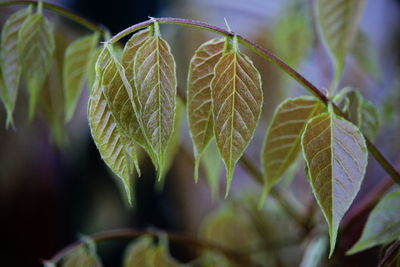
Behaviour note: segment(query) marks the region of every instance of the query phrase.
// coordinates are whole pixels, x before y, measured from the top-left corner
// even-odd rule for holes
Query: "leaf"
[[[318,114],[324,109],[324,105],[317,99],[313,97],[304,96],[293,99],[287,99],[279,105],[275,111],[265,137],[261,156],[264,175],[264,192],[261,202],[264,203],[265,198],[274,184],[276,184],[285,172],[295,161],[300,151],[300,144],[301,136],[307,123],[310,119]]]
[[[187,93],[188,99],[187,108],[189,127],[194,146],[195,160],[195,179],[197,182],[201,155],[202,155],[213,136],[212,100],[211,95],[211,81],[214,76],[214,68],[221,57],[226,43],[225,38],[221,38],[217,39],[213,39],[201,45],[196,51],[190,62],[188,77],[188,84]]]
[[[63,84],[65,101],[66,121],[69,121],[73,115],[87,76],[91,57],[97,45],[99,37],[98,32],[78,39],[70,44],[65,52],[63,71]]]
[[[170,255],[168,250],[168,246],[167,246],[160,244],[153,250],[152,254],[148,260],[149,264],[149,266],[157,266],[170,267],[174,267],[185,266],[183,265],[178,262]]]
[[[330,244],[330,256],[332,255],[335,245],[339,224],[343,216],[352,203],[360,188],[365,172],[368,154],[364,138],[360,131],[350,122],[338,117],[332,111],[321,114],[308,122],[302,137],[302,148],[309,172],[310,181],[313,192],[329,226]]]
[[[299,1],[290,1],[284,8],[284,10],[278,20],[273,29],[273,39],[274,49],[276,49],[276,53],[288,64],[293,67],[298,66],[301,62],[309,53],[311,47],[312,33],[309,19],[309,15],[306,11],[308,7]],[[294,42],[297,45],[293,45]]]
[[[215,75],[211,83],[213,109],[214,131],[217,145],[227,170],[227,184],[225,197],[228,194],[230,187],[235,166],[241,156],[251,140],[260,117],[263,100],[261,82],[261,78],[259,73],[249,58],[237,50],[237,40],[234,40],[234,48],[222,56],[215,67]]]
[[[317,0],[315,9],[319,30],[324,43],[333,60],[335,68],[335,82],[338,82],[343,70],[346,56],[353,42],[357,33],[358,26],[365,0]]]
[[[371,102],[364,98],[359,91],[349,88],[345,94],[344,93],[344,98],[339,104],[342,110],[354,124],[356,124],[360,129],[369,139],[374,140],[376,136],[379,129],[380,122],[379,121],[379,115],[377,109],[373,106]]]
[[[21,73],[21,65],[19,61],[18,50],[19,36],[19,32],[23,24],[32,13],[32,7],[31,5],[26,8],[18,11],[11,15],[4,24],[1,35],[1,67],[3,71],[4,79],[4,86],[0,87],[0,95],[7,112],[7,127],[13,124],[13,113],[17,97]]]
[[[101,267],[102,265],[101,261],[100,260],[96,254],[90,251],[89,252],[87,248],[80,247],[70,254],[62,265],[64,267]]]
[[[124,186],[127,196],[128,201],[131,205],[131,178],[133,171],[135,158],[136,156],[134,144],[125,138],[121,132],[121,128],[118,123],[103,92],[104,88],[102,84],[103,78],[103,73],[104,69],[101,68],[101,60],[99,59],[96,65],[96,80],[90,95],[88,107],[88,118],[92,136],[102,158],[108,166],[121,180]],[[116,65],[112,61],[108,61],[110,64],[108,68],[108,71],[112,70]],[[103,51],[106,58],[110,58],[108,53],[108,49],[105,47]],[[119,115],[125,114],[122,111]],[[116,75],[117,80],[120,75]]]
[[[399,218],[400,210],[400,190],[397,190],[387,194],[384,196],[370,214],[360,239],[357,242],[346,254],[351,255],[375,246],[386,244],[400,238],[400,222]]]
[[[322,263],[324,261],[327,247],[328,245],[328,241],[326,236],[318,236],[314,238],[313,238],[307,246],[307,247],[300,265],[300,267],[316,267],[323,266]]]
[[[145,29],[134,34],[127,43],[124,48],[122,56],[122,64],[125,70],[125,74],[128,81],[132,89],[131,101],[137,108],[138,113],[140,107],[139,98],[137,90],[135,83],[134,62],[135,57],[139,48],[151,37],[151,33],[149,29]],[[154,163],[155,158],[148,143],[143,135],[139,122],[137,117],[132,119],[132,123],[136,129],[133,136],[134,140],[144,148],[150,156]]]
[[[222,169],[222,163],[221,159],[219,155],[218,149],[214,140],[212,140],[207,147],[204,152],[203,166],[205,170],[205,172],[208,184],[211,190],[211,194],[213,199],[217,199],[219,195],[219,182]]]
[[[148,259],[154,249],[153,240],[153,238],[149,236],[142,236],[134,241],[127,249],[124,255],[124,267],[150,267],[152,266],[148,263]]]
[[[100,54],[103,49],[103,47],[99,47],[93,51],[90,57],[90,60],[88,64],[87,84],[90,92],[91,88],[92,90],[95,81],[96,75],[95,67],[98,57],[99,59]]]
[[[22,74],[30,96],[29,109],[29,116],[32,120],[34,116],[39,96],[44,84],[46,78],[52,64],[53,55],[55,50],[55,43],[53,27],[45,17],[41,13],[36,13],[28,18],[24,23],[19,32],[18,37],[18,47],[19,61],[22,67]]]
[[[135,84],[138,94],[138,99],[140,104],[139,113],[140,123],[143,128],[143,135],[147,142],[145,149],[150,150],[150,154],[156,155],[153,161],[158,172],[158,179],[161,179],[165,166],[166,149],[171,138],[173,130],[175,115],[177,87],[175,63],[168,44],[159,34],[149,37],[147,41],[139,48],[135,56],[134,63],[134,70]]]

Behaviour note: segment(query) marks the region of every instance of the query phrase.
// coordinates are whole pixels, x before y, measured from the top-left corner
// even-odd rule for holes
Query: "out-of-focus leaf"
[[[204,152],[204,155],[202,164],[205,170],[205,172],[208,184],[211,190],[211,194],[213,199],[217,199],[219,195],[219,181],[222,170],[222,161],[219,155],[218,149],[216,145],[215,140],[212,140],[207,147]]]
[[[177,87],[175,62],[168,43],[161,37],[157,28],[154,36],[149,37],[145,43],[139,48],[135,56],[134,63],[134,68],[135,86],[138,92],[140,124],[142,124],[144,137],[149,145],[143,148],[151,149],[150,155],[156,155],[153,159],[158,173],[158,179],[161,179],[164,172],[166,158],[166,150],[172,135],[174,125],[176,102]]]
[[[226,41],[224,37],[217,39],[213,39],[201,45],[196,51],[190,62],[188,77],[188,87],[187,92],[188,100],[187,107],[189,127],[194,146],[195,158],[195,180],[198,181],[198,175],[201,155],[206,148],[213,136],[212,100],[211,95],[211,81],[214,76],[214,68],[221,57],[225,46]]]
[[[236,163],[239,160],[252,138],[260,117],[263,100],[261,81],[260,74],[248,57],[238,51],[237,41],[234,37],[233,49],[222,56],[215,67],[215,75],[211,82],[211,86],[213,106],[213,110],[214,132],[218,149],[226,166],[227,176],[226,196],[228,195]]]
[[[316,13],[317,22],[322,39],[333,60],[335,68],[335,83],[338,83],[344,67],[346,56],[356,36],[359,22],[362,12],[365,0],[317,0],[315,9]]]
[[[0,96],[5,106],[7,113],[7,127],[13,124],[13,113],[17,97],[21,72],[21,66],[18,54],[19,32],[26,19],[32,14],[32,6],[28,6],[27,8],[17,11],[9,17],[2,28],[1,39],[1,66],[3,73],[4,85],[0,87]]]
[[[301,61],[306,57],[311,46],[312,37],[312,33],[308,14],[305,7],[303,7],[301,1],[290,1],[275,25],[273,32],[273,43],[277,54],[288,64],[293,67],[298,66]]]
[[[365,71],[373,78],[377,80],[381,79],[381,72],[377,56],[376,51],[373,47],[371,41],[365,32],[359,31],[355,40],[353,48],[351,53],[358,65]]]
[[[203,254],[198,258],[192,262],[191,262],[189,266],[194,267],[231,267],[231,266],[227,258],[222,254],[215,252],[207,252]]]
[[[328,240],[327,240],[326,236],[318,236],[311,240],[306,249],[304,256],[300,265],[300,267],[318,267],[323,266],[322,264],[326,256],[325,256],[328,244]]]
[[[63,83],[65,102],[66,121],[69,121],[73,115],[87,76],[90,60],[94,50],[97,45],[99,37],[98,32],[90,35],[80,38],[69,45],[65,53],[63,72]]]
[[[149,263],[149,259],[152,255],[154,248],[153,242],[153,238],[148,236],[142,236],[134,241],[126,250],[124,256],[124,267],[152,267]]]
[[[53,27],[41,13],[37,13],[30,16],[25,21],[18,34],[18,51],[19,59],[22,69],[22,74],[30,96],[29,107],[29,117],[32,119],[34,115],[38,101],[39,96],[45,82],[48,73],[52,65],[52,61],[55,48],[55,43]]]
[[[81,247],[75,251],[71,253],[63,263],[62,266],[65,267],[99,267],[103,266],[99,258],[94,251],[89,251],[87,248]]]
[[[300,144],[301,136],[307,123],[310,119],[318,114],[324,109],[324,106],[317,98],[304,96],[293,99],[288,99],[281,103],[276,109],[269,127],[265,136],[263,148],[261,153],[262,163],[264,174],[264,193],[261,201],[263,203],[267,194],[275,183],[278,182],[284,173],[295,160],[300,151]]]
[[[350,206],[358,192],[364,176],[367,163],[368,154],[364,138],[358,128],[348,121],[338,117],[332,111],[321,114],[308,122],[302,137],[302,146],[303,152],[309,171],[310,181],[313,192],[329,226],[330,244],[330,257],[334,250],[339,224],[343,216]]]
[[[400,222],[399,218],[400,210],[400,190],[396,190],[384,196],[370,214],[360,239],[358,241],[347,253],[349,255],[354,254],[372,247],[390,242],[400,238]]]
[[[133,172],[135,159],[132,155],[136,156],[134,144],[126,139],[121,132],[121,127],[119,127],[117,122],[103,93],[104,87],[102,86],[103,72],[100,60],[98,60],[99,65],[96,64],[96,79],[90,95],[88,107],[88,118],[92,136],[102,158],[108,166],[122,181],[127,195],[128,202],[131,203],[132,199],[131,194],[131,177]],[[108,54],[108,49],[105,47],[103,51]],[[112,64],[110,68],[116,64],[110,63]],[[118,77],[118,72],[116,76]]]
[[[149,266],[154,267],[152,266],[175,267],[183,266],[185,265],[178,263],[169,253],[168,248],[169,247],[162,244],[160,244],[152,251],[151,255],[148,260],[149,264]]]
[[[96,75],[95,67],[98,57],[99,59],[100,54],[103,49],[103,47],[99,47],[93,51],[90,57],[90,61],[88,64],[87,84],[89,91],[92,89],[95,81]]]
[[[358,126],[363,134],[365,134],[369,139],[374,140],[376,136],[379,129],[380,122],[379,121],[379,115],[377,109],[373,106],[371,102],[364,98],[359,91],[353,90],[350,87],[349,90],[345,90],[342,101],[338,103],[342,110],[354,124]]]
[[[134,60],[138,50],[148,39],[151,35],[150,29],[145,29],[134,34],[127,43],[124,48],[122,56],[122,64],[125,70],[126,77],[132,89],[131,96],[131,101],[137,108],[138,113],[140,110],[139,96],[136,87],[135,83],[134,70]],[[132,119],[132,123],[136,129],[133,136],[134,140],[139,144],[143,146],[154,162],[155,158],[152,151],[143,134],[140,126],[137,117]]]

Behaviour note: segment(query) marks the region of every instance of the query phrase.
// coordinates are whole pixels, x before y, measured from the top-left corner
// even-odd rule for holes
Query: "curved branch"
[[[62,7],[58,5],[43,1],[43,8],[52,11],[69,19],[83,26],[92,31],[98,32],[102,34],[104,34],[109,31],[103,26],[95,23],[73,12],[66,8]],[[0,2],[0,7],[4,6],[21,5],[38,5],[39,1],[26,0],[24,1],[4,1]]]
[[[152,25],[156,21],[161,24],[171,24],[189,26],[216,33],[225,36],[231,37],[236,35],[240,43],[250,49],[255,53],[278,67],[289,75],[300,84],[304,87],[312,94],[322,101],[326,105],[331,102],[329,98],[315,86],[303,76],[268,50],[239,35],[216,26],[208,24],[204,22],[186,19],[176,18],[154,18],[134,25],[118,33],[108,41],[113,44],[117,42],[122,38],[136,31]],[[364,134],[365,141],[369,151],[395,182],[400,185],[400,175],[392,165]],[[348,120],[348,117],[344,114],[341,111],[336,105],[332,103],[335,113]]]
[[[247,264],[244,266],[255,266],[251,262],[247,255],[228,249],[222,247],[218,245],[204,241],[179,234],[175,233],[167,233],[169,239],[174,242],[181,243],[194,247],[202,249],[207,249],[216,250],[222,253],[229,258],[237,262],[243,264]],[[119,229],[117,230],[105,231],[88,236],[91,240],[96,241],[102,241],[121,238],[133,238],[138,237],[144,235],[149,235],[154,237],[158,236],[160,232],[147,230],[125,229]],[[80,239],[68,245],[58,252],[46,262],[56,264],[60,261],[67,255],[77,248],[85,244],[86,240]]]

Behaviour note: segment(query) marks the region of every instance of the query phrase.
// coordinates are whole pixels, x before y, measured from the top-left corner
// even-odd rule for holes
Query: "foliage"
[[[299,238],[297,230],[285,232],[282,228],[291,226],[290,219],[285,217],[272,198],[266,199],[268,195],[276,196],[275,186],[301,153],[303,157],[311,189],[328,225],[330,257],[333,253],[341,220],[353,202],[363,181],[368,161],[367,143],[376,138],[379,127],[379,112],[357,89],[345,88],[335,94],[342,75],[346,57],[357,34],[358,24],[364,0],[338,1],[317,0],[315,8],[317,25],[322,40],[331,56],[335,73],[330,91],[331,99],[327,98],[298,73],[257,46],[235,34],[196,22],[180,20],[181,24],[202,27],[224,36],[204,42],[195,52],[190,62],[187,80],[187,104],[183,95],[178,94],[176,63],[169,44],[161,35],[160,23],[178,23],[172,19],[152,19],[137,27],[131,27],[110,39],[107,33],[94,32],[71,42],[65,50],[57,46],[53,24],[42,14],[43,3],[39,2],[35,13],[32,5],[20,10],[10,16],[3,27],[1,43],[0,95],[7,113],[7,125],[14,125],[13,116],[21,75],[29,95],[29,117],[33,118],[38,104],[46,113],[57,143],[63,144],[61,120],[67,122],[72,119],[85,84],[89,84],[90,92],[87,114],[92,137],[104,162],[123,184],[128,202],[133,203],[132,191],[133,177],[141,175],[139,153],[143,148],[156,169],[159,182],[165,177],[179,149],[181,138],[181,124],[186,113],[194,150],[194,180],[198,181],[201,158],[214,197],[218,195],[222,161],[226,168],[226,198],[229,192],[235,169],[252,139],[260,119],[264,103],[261,74],[250,58],[239,49],[239,44],[245,44],[265,56],[308,88],[314,95],[286,99],[276,108],[265,135],[261,152],[262,178],[265,190],[258,210],[254,196],[230,202],[206,219],[200,232],[201,239],[249,255],[249,261],[262,266],[275,265],[286,252],[280,249],[276,260],[265,248],[272,239],[284,235]],[[386,244],[400,238],[398,221],[399,191],[386,195],[371,214],[360,240],[348,253],[354,253],[373,246]],[[153,236],[142,236],[129,246],[125,254],[124,266],[182,266],[170,255],[166,239],[159,236],[157,243]],[[303,256],[302,266],[316,266],[325,260],[327,242],[325,231],[309,240],[307,248],[295,251]],[[234,261],[219,251],[203,250],[199,258],[192,262],[193,266],[236,265]],[[70,254],[63,266],[102,266],[95,253],[81,248]],[[300,52],[282,49],[290,65],[298,65],[309,46],[308,31],[306,38],[301,39]],[[288,36],[296,36],[298,32],[282,21],[277,28]],[[294,18],[301,30],[307,22],[302,14]],[[134,33],[122,49],[118,41],[129,33]],[[56,83],[62,85],[63,93],[52,90]],[[276,226],[268,222],[273,216],[280,222]],[[106,39],[102,47],[97,48],[100,39]],[[64,55],[61,60],[56,54],[61,51]],[[57,82],[48,79],[58,75]]]

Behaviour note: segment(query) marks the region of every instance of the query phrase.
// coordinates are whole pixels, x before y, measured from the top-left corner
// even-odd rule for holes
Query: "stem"
[[[245,38],[232,32],[213,25],[198,21],[176,18],[152,18],[151,20],[145,21],[134,25],[116,34],[110,41],[110,43],[115,43],[122,38],[136,31],[149,26],[154,23],[154,19],[160,24],[169,24],[189,26],[212,32],[229,37],[237,36],[239,43],[247,47],[255,53],[278,67],[289,75],[312,94],[322,101],[327,106],[330,102],[329,98],[303,76],[291,67],[269,51]],[[390,163],[376,147],[372,143],[364,134],[365,141],[369,151],[395,182],[400,185],[400,175]],[[341,111],[336,105],[332,103],[332,106],[336,114],[337,114],[348,120],[347,116],[341,112]]]
[[[6,1],[0,2],[0,7],[4,6],[21,5],[40,5],[41,2],[44,8],[48,10],[52,11],[73,21],[83,26],[92,31],[98,32],[102,34],[104,34],[109,31],[103,26],[95,23],[94,23],[75,13],[63,7],[50,3],[42,1],[38,2],[39,1],[26,0],[24,1]]]
[[[222,253],[229,258],[239,263],[244,264],[248,264],[244,266],[252,266],[250,260],[247,255],[228,249],[222,247],[218,245],[204,241],[179,234],[175,233],[167,233],[168,238],[173,241],[178,243],[182,243],[196,248],[216,250]],[[154,237],[159,236],[159,232],[147,230],[123,229],[117,229],[119,230],[114,230],[102,232],[91,235],[87,237],[94,241],[101,241],[113,239],[124,238],[133,238],[138,237],[144,235],[148,235]],[[76,241],[65,247],[47,261],[56,264],[60,261],[67,255],[79,247],[85,244],[85,240],[81,239]]]

